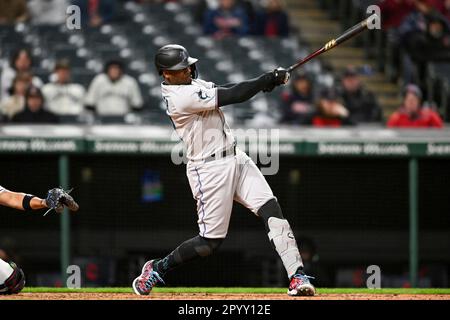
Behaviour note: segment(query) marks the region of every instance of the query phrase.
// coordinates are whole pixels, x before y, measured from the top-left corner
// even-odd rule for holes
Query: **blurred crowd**
[[[97,26],[115,19],[116,6],[121,1],[113,0],[24,0],[2,0],[0,3],[0,24],[10,24],[22,22],[30,22],[34,24],[59,25],[64,24],[67,18],[66,11],[70,5],[77,5],[80,9],[81,17],[83,25]]]
[[[450,0],[384,0],[379,3],[381,11],[383,28],[388,34],[396,52],[401,51],[401,55],[395,54],[403,61],[396,61],[403,65],[403,71],[401,76],[404,83],[413,83],[420,84],[420,80],[424,79],[425,73],[426,63],[432,61],[450,61]]]
[[[90,113],[102,116],[108,116],[122,118],[132,111],[139,111],[143,106],[143,99],[136,80],[124,72],[124,66],[122,60],[110,60],[105,63],[103,72],[93,78],[87,90],[82,85],[71,82],[71,70],[70,61],[63,59],[56,62],[53,72],[50,77],[51,81],[44,84],[40,78],[33,76],[32,67],[32,58],[30,52],[26,49],[19,49],[11,58],[10,65],[3,69],[1,76],[0,85],[2,91],[0,103],[0,108],[2,116],[2,122],[25,123],[57,123],[63,116],[76,121]]]
[[[337,74],[338,84],[331,87],[319,85],[315,74],[301,71],[292,74],[290,83],[279,96],[280,123],[291,125],[308,125],[320,127],[336,127],[363,124],[376,124],[391,127],[443,127],[443,122],[434,105],[425,102],[420,83],[425,62],[435,59],[450,59],[450,0],[384,0],[379,3],[382,11],[383,27],[398,42],[398,48],[406,52],[402,101],[396,112],[386,118],[374,92],[365,87],[362,70],[349,65],[341,74]],[[24,123],[58,123],[62,118],[76,121],[97,116],[116,117],[122,122],[125,116],[131,113],[138,113],[145,107],[143,97],[136,79],[126,73],[127,67],[121,59],[113,59],[105,62],[103,71],[95,76],[87,88],[71,81],[71,61],[64,59],[57,61],[47,83],[33,74],[33,57],[25,47],[11,54],[9,61],[0,69],[0,104],[1,122]],[[287,37],[292,29],[290,25],[284,2],[280,0],[253,1],[247,0],[206,0],[148,1],[142,0],[134,3],[177,2],[196,6],[195,19],[205,34],[218,40],[227,37],[247,35],[270,37]],[[117,5],[127,1],[109,0],[1,0],[0,5],[0,24],[13,24],[21,22],[30,22],[34,24],[59,25],[65,23],[67,6],[74,4],[80,6],[82,25],[96,27],[121,18],[116,11]]]
[[[289,35],[289,20],[282,0],[265,0],[261,1],[251,0],[162,0],[127,0],[136,3],[160,3],[175,2],[196,6],[196,21],[202,25],[205,33],[219,38],[231,35],[249,35],[284,36]],[[21,22],[31,22],[35,24],[52,24],[56,25],[65,23],[67,6],[76,5],[80,8],[82,26],[95,27],[105,23],[120,19],[117,13],[117,5],[128,1],[124,0],[15,0],[1,0],[0,5],[0,25]]]
[[[376,124],[380,125],[384,123],[389,127],[396,127],[415,128],[419,127],[430,128],[440,128],[444,126],[443,121],[433,106],[428,105],[423,99],[423,95],[419,86],[412,84],[406,85],[402,93],[402,102],[398,109],[386,119],[374,93],[364,86],[360,73],[356,68],[349,66],[343,72],[337,85],[332,87],[318,87],[313,76],[303,72],[297,72],[293,74],[290,87],[283,92],[282,99],[284,103],[282,107],[283,115],[280,122],[295,125],[310,125],[318,127],[334,127],[349,126],[361,124]]]

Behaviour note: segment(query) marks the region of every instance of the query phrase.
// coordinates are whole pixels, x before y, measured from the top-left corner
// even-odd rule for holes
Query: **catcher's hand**
[[[73,190],[65,191],[61,188],[53,188],[48,191],[46,199],[45,198],[46,203],[50,210],[46,212],[46,214],[52,209],[59,213],[61,213],[64,209],[64,207],[68,207],[72,211],[77,211],[79,208],[79,206],[73,198],[73,197],[68,194]]]

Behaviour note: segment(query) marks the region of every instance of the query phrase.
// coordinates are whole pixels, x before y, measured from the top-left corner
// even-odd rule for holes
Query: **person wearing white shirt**
[[[17,74],[9,91],[10,96],[5,98],[1,100],[0,105],[1,114],[6,118],[3,119],[10,120],[16,114],[24,110],[25,106],[25,96],[27,88],[31,85],[32,75],[28,72],[23,72],[18,74]]]
[[[47,25],[61,25],[65,23],[67,18],[66,11],[70,5],[70,1],[66,0],[29,0],[27,6],[30,13],[32,23],[40,25],[44,24]]]
[[[84,108],[85,89],[82,85],[70,82],[70,77],[71,73],[69,60],[63,59],[56,63],[54,70],[54,74],[56,77],[56,81],[45,84],[42,90],[45,98],[47,110],[55,114],[63,116],[71,116],[83,114]]]
[[[1,75],[0,82],[0,98],[5,99],[9,97],[10,93],[8,92],[12,85],[14,79],[18,73],[27,72],[32,73],[32,59],[29,50],[23,48],[18,50],[13,54],[9,63],[4,65]],[[43,84],[41,79],[33,75],[32,80],[33,87],[41,88]]]
[[[97,75],[92,81],[89,87],[85,103],[89,107],[94,108],[98,116],[124,116],[133,110],[138,110],[142,107],[143,101],[137,81],[132,77],[125,74],[123,65],[120,61],[114,60],[107,62],[104,69],[104,73]]]

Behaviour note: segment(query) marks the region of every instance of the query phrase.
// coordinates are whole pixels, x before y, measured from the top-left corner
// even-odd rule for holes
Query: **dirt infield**
[[[395,300],[450,300],[450,295],[446,294],[319,294],[313,297],[290,297],[285,294],[245,294],[247,293],[233,294],[203,293],[154,293],[150,296],[144,297],[137,296],[133,294],[123,293],[21,293],[21,294],[10,296],[0,296],[0,300],[7,300],[11,299],[16,300],[303,300]]]

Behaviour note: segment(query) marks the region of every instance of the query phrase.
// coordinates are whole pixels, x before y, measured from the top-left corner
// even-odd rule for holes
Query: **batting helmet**
[[[163,70],[181,70],[186,68],[190,66],[191,70],[192,78],[197,78],[197,73],[195,63],[199,60],[189,56],[188,51],[183,46],[175,44],[170,44],[162,47],[158,50],[155,56],[155,65],[160,75],[162,75]]]

